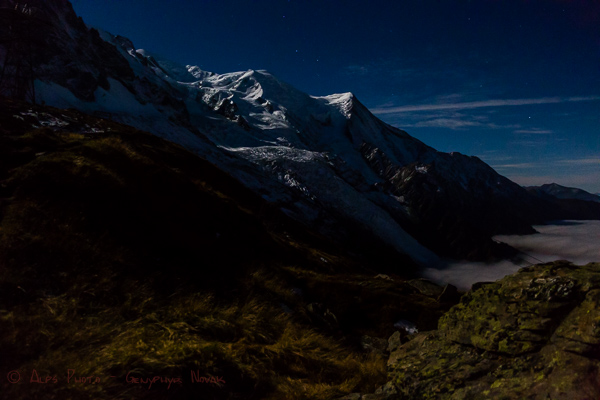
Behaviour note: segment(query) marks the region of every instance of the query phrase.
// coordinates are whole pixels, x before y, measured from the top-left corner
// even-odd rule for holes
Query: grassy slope
[[[446,306],[417,293],[406,284],[373,279],[377,265],[388,264],[387,254],[366,263],[294,223],[218,168],[174,145],[137,130],[75,112],[28,106],[2,100],[0,115],[0,369],[3,395],[13,399],[144,398],[240,398],[309,399],[330,398],[354,391],[370,391],[385,381],[385,357],[362,352],[356,343],[361,334],[385,337],[392,333],[392,322],[399,318],[413,318],[431,326]],[[136,378],[181,377],[183,384],[138,384],[125,382],[130,370]],[[324,303],[339,319],[333,326],[306,307],[311,302]],[[190,371],[198,371],[200,376],[221,376],[226,384],[192,384]],[[70,123],[61,130],[32,126],[53,116]],[[66,382],[69,368],[77,375],[99,377],[99,384]],[[29,383],[33,368],[42,376],[56,377],[57,383],[39,384]],[[3,378],[10,370],[19,370],[22,382],[12,385]],[[404,263],[404,271],[414,267]]]

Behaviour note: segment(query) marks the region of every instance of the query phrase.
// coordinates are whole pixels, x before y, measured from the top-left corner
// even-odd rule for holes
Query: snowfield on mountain
[[[35,94],[38,102],[62,108],[73,108],[133,126],[179,144],[219,166],[291,216],[324,234],[341,242],[363,245],[369,241],[381,241],[424,266],[440,266],[440,257],[480,260],[513,256],[516,250],[491,240],[492,235],[534,233],[532,225],[555,219],[598,217],[595,208],[579,214],[574,206],[566,207],[556,199],[533,194],[502,176],[476,157],[439,152],[406,133],[379,120],[351,93],[317,97],[306,94],[263,70],[252,70],[220,74],[201,70],[198,66],[182,66],[134,46],[130,39],[86,26],[67,1],[57,0],[40,6],[39,18],[45,21],[33,33],[44,46],[39,49],[40,66],[36,67]]]

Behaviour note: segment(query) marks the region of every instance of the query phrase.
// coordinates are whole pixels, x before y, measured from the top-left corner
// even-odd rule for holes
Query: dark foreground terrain
[[[415,277],[415,264],[386,247],[363,248],[327,240],[286,216],[213,165],[175,145],[129,127],[75,112],[0,100],[0,398],[7,399],[379,399],[596,399],[600,397],[600,264],[578,267],[565,262],[529,267],[496,283],[479,284],[462,297],[450,286],[443,288]],[[409,333],[413,323],[421,333]]]
[[[440,303],[436,293],[425,295],[407,282],[415,268],[411,261],[384,247],[369,254],[353,253],[343,244],[329,242],[289,219],[219,169],[175,145],[135,129],[70,110],[59,110],[3,100],[0,109],[0,376],[2,399],[162,398],[245,399],[260,398],[321,399],[338,397],[351,392],[371,392],[386,381],[386,346],[397,319],[413,320],[420,329],[433,329],[440,315],[458,299],[451,296]],[[376,278],[381,271],[390,275]]]
[[[392,353],[389,361],[391,381],[399,391],[395,398],[412,399],[600,399],[600,263],[578,267],[562,260],[551,264],[528,267],[495,283],[481,285],[463,296],[460,302],[440,319],[438,330],[421,333]]]

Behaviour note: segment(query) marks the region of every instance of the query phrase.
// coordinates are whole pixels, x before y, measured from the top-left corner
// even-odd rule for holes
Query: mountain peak
[[[88,28],[76,15],[66,0],[55,0],[40,3],[57,16],[46,34],[41,28],[36,34],[36,56],[38,75],[31,78],[38,101],[63,108],[75,108],[103,115],[175,142],[210,160],[295,217],[325,234],[365,243],[365,239],[380,241],[430,267],[437,262],[436,252],[445,256],[481,258],[504,251],[491,241],[491,236],[498,233],[531,232],[531,223],[542,220],[544,215],[526,190],[503,177],[477,158],[438,152],[406,133],[379,120],[350,92],[318,97],[310,96],[263,70],[248,70],[222,74],[211,73],[193,65],[182,66],[135,47],[130,40]],[[9,25],[0,23],[0,36],[10,33]],[[1,4],[17,3],[0,0]]]
[[[349,92],[334,94],[326,96],[318,97],[314,97],[325,100],[328,104],[333,106],[337,108],[345,117],[349,119],[354,106],[355,97],[353,93]]]

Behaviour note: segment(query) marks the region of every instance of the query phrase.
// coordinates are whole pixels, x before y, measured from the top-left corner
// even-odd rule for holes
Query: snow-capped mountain
[[[63,108],[71,107],[134,126],[182,145],[219,166],[277,205],[289,215],[331,237],[364,245],[371,240],[382,241],[422,264],[438,263],[438,256],[478,258],[510,253],[510,249],[492,242],[491,235],[534,232],[530,224],[561,215],[542,199],[531,195],[523,188],[498,174],[478,158],[455,153],[441,153],[400,130],[380,121],[350,93],[314,97],[300,91],[262,70],[218,74],[201,70],[196,66],[180,66],[136,47],[126,38],[89,28],[78,18],[67,0],[31,1],[25,6],[13,0],[0,0],[3,9],[1,33],[9,36],[24,24],[33,28],[34,63],[31,76],[16,76],[26,57],[8,58],[8,50],[0,51],[0,65],[7,65],[0,92],[27,95],[26,90],[9,92],[23,77],[34,82],[35,101]],[[11,72],[16,83],[10,87]]]

